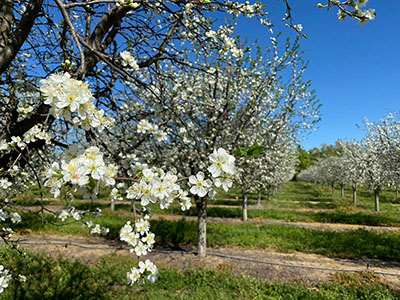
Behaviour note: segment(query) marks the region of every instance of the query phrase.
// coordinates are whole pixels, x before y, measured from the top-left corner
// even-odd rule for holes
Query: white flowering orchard
[[[68,205],[55,214],[61,220],[72,218],[81,222],[93,234],[106,234],[108,229],[85,219],[86,214],[99,216],[102,211],[80,211],[71,204],[77,193],[87,199],[96,199],[100,190],[107,189],[113,202],[126,197],[143,206],[142,213],[121,229],[121,239],[129,244],[139,257],[150,251],[155,237],[149,230],[147,205],[155,203],[166,209],[174,200],[180,203],[182,210],[190,209],[190,196],[194,196],[203,221],[207,197],[215,194],[216,188],[230,189],[236,173],[234,154],[239,147],[247,147],[255,143],[245,137],[269,128],[265,122],[272,108],[285,102],[286,115],[290,119],[291,111],[301,111],[311,125],[318,118],[308,84],[300,80],[304,67],[298,58],[297,46],[280,53],[266,7],[259,2],[223,1],[99,0],[93,1],[51,0],[6,0],[1,6],[0,31],[0,200],[1,222],[20,223],[21,217],[15,213],[13,200],[16,194],[36,183],[43,195],[43,184],[55,197],[62,196]],[[273,61],[265,62],[260,54],[254,59],[250,50],[236,37],[234,24],[241,18],[252,18],[254,26],[262,26],[271,36]],[[327,1],[326,8],[336,7],[343,13],[362,22],[373,19],[375,13],[362,7],[367,1]],[[158,269],[147,259],[128,273],[128,283],[154,281]],[[0,292],[7,287],[9,280],[20,278],[1,265]],[[279,72],[291,66],[291,85],[286,86],[279,79]],[[293,24],[288,2],[285,22],[299,33],[302,29],[301,24]],[[9,242],[13,232],[12,228],[3,226],[2,239]],[[229,23],[213,20],[221,16],[231,18]]]
[[[306,170],[302,171],[297,177],[301,180],[319,183],[326,183],[331,185],[340,184],[343,196],[344,185],[351,185],[353,192],[353,202],[356,206],[357,196],[357,187],[362,184],[366,185],[374,191],[375,211],[379,212],[379,196],[381,191],[388,187],[393,187],[397,190],[400,183],[399,177],[400,129],[400,123],[398,114],[390,113],[385,117],[376,122],[370,122],[365,119],[365,127],[367,134],[360,142],[339,142],[342,152],[340,157],[329,157],[322,159],[315,165]]]

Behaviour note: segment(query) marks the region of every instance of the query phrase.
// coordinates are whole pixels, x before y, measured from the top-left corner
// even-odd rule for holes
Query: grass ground
[[[56,299],[61,300],[88,299],[153,299],[157,300],[164,299],[254,299],[305,299],[310,300],[339,299],[350,300],[354,299],[385,300],[400,299],[400,296],[383,284],[371,274],[359,274],[351,275],[338,273],[332,283],[320,283],[317,287],[310,288],[300,284],[283,284],[275,282],[270,282],[242,276],[235,276],[225,270],[210,270],[198,268],[186,271],[181,271],[170,269],[161,269],[159,277],[155,284],[147,284],[130,287],[126,285],[126,273],[132,266],[136,264],[135,260],[114,255],[105,257],[93,265],[88,265],[75,261],[69,261],[61,258],[54,259],[27,251],[24,256],[16,255],[13,251],[3,247],[0,251],[0,257],[6,268],[27,276],[25,284],[13,281],[3,294],[0,294],[0,299],[22,299],[26,300],[43,299]]]
[[[349,258],[366,257],[387,260],[400,261],[400,234],[393,232],[380,232],[363,230],[339,231],[323,231],[269,224],[256,226],[252,224],[237,224],[209,223],[207,229],[208,246],[234,246],[254,248],[270,248],[284,252],[300,251],[325,255],[330,257]],[[197,245],[197,222],[183,220],[175,221],[161,220],[151,220],[151,231],[155,233],[158,244],[177,247],[185,245]],[[72,221],[62,222],[50,215],[45,215],[44,220],[46,224],[45,229],[48,233],[57,233],[77,235],[89,235],[89,230],[82,227],[80,222]],[[88,218],[111,230],[107,238],[117,239],[119,230],[131,217],[118,215],[118,213],[104,213],[100,219]],[[38,232],[42,230],[42,219],[29,214],[23,214],[23,222],[16,227],[20,233]]]
[[[11,264],[27,267],[27,274],[33,271],[32,285],[37,292],[33,293],[27,287],[23,293],[24,285],[11,287],[1,299],[5,299],[13,293],[22,299],[215,299],[400,299],[400,295],[396,293],[370,276],[353,274],[351,276],[339,274],[332,283],[323,283],[317,288],[311,289],[301,284],[280,284],[243,277],[236,277],[228,271],[195,269],[183,272],[169,269],[162,270],[160,279],[156,284],[139,287],[126,287],[124,277],[128,268],[134,262],[120,257],[107,257],[95,265],[85,265],[80,263],[61,260],[52,260],[32,253],[27,256],[28,262],[18,262],[7,258],[8,253],[1,251],[0,257]],[[361,230],[340,231],[326,230],[312,230],[281,225],[219,222],[208,224],[207,237],[209,246],[236,246],[244,248],[272,249],[282,252],[290,252],[297,251],[341,258],[375,258],[390,261],[400,262],[400,233],[388,231],[384,232]],[[316,186],[308,183],[290,182],[269,201],[263,201],[263,209],[249,210],[249,218],[280,220],[290,222],[320,222],[382,226],[400,226],[400,211],[399,200],[393,191],[385,191],[381,196],[381,213],[373,213],[373,194],[365,189],[359,190],[357,207],[352,206],[351,191],[346,189],[346,197],[341,199],[338,191],[334,196],[328,189],[320,189]],[[156,235],[159,244],[177,247],[197,244],[197,223],[187,220],[171,221],[158,219],[151,222],[151,229]],[[70,221],[62,222],[50,215],[46,215],[42,218],[23,212],[23,221],[17,228],[22,233],[38,232],[42,230],[42,222],[46,224],[45,230],[50,233],[77,235],[89,235],[89,230],[81,226],[79,222]],[[95,206],[103,208],[103,217],[92,221],[110,228],[109,239],[117,239],[119,230],[125,222],[132,219],[129,213],[130,204],[117,204],[115,213],[110,211],[107,203],[95,203]],[[208,209],[208,216],[236,218],[241,218],[240,196],[236,190],[229,194],[221,194],[209,204],[217,205]],[[35,206],[40,203],[35,199],[37,192],[33,191],[30,195],[21,196],[18,201],[20,205]],[[183,214],[177,206],[173,206],[164,214],[179,214],[192,216],[197,214],[195,207]],[[76,208],[87,209],[91,207],[91,203],[75,202]],[[61,205],[60,201],[44,201],[45,205]],[[256,194],[250,194],[250,204],[256,204]],[[38,270],[40,265],[46,266],[43,271]],[[155,206],[152,211],[162,213]]]
[[[330,223],[353,224],[373,226],[396,226],[400,227],[400,199],[397,199],[394,191],[384,191],[381,196],[381,212],[378,214],[374,212],[373,193],[361,188],[360,189],[358,199],[358,203],[356,207],[352,204],[352,195],[350,190],[346,190],[344,199],[341,198],[338,191],[333,196],[330,190],[321,190],[316,186],[308,183],[298,182],[288,182],[283,189],[273,196],[272,201],[263,201],[263,205],[269,207],[265,209],[249,210],[248,215],[249,218],[255,218],[273,220],[281,220],[289,222],[313,222]],[[206,214],[210,217],[239,218],[242,216],[241,201],[234,199],[238,198],[238,194],[234,193],[228,194],[224,193],[218,196],[216,200],[211,200],[209,204],[216,205],[226,205],[223,207],[209,207]],[[172,205],[168,210],[162,210],[156,206],[151,207],[154,212],[166,214],[175,214],[187,216],[197,216],[197,208],[193,206],[190,210],[182,212],[179,205]],[[27,205],[40,205],[39,201],[29,197],[19,201],[20,204]],[[117,211],[130,211],[130,204],[116,204]],[[89,209],[92,205],[88,203],[77,202],[73,205],[80,209]],[[44,201],[44,205],[61,205],[62,201]],[[104,209],[108,208],[110,204],[102,203],[96,203],[96,207]],[[255,204],[255,194],[250,194],[250,205]],[[302,207],[308,210],[306,211],[301,211]],[[232,207],[225,207],[228,205]],[[231,197],[231,199],[225,197]]]

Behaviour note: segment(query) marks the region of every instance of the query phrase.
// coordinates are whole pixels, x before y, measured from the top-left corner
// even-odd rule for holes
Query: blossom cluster
[[[51,106],[50,112],[55,118],[59,119],[63,117],[67,121],[72,122],[76,128],[79,126],[85,130],[96,128],[101,131],[106,126],[112,126],[112,120],[107,120],[102,109],[97,109],[93,102],[95,100],[87,83],[71,78],[70,73],[64,73],[62,74],[54,74],[40,81],[40,90],[45,99],[44,103]]]
[[[98,224],[94,225],[94,228],[92,224],[93,223],[90,223],[86,222],[88,227],[93,229],[90,232],[90,234],[95,235],[93,234],[106,235],[109,233],[109,228],[101,226]]]
[[[242,49],[236,44],[236,40],[235,38],[231,36],[234,30],[232,27],[224,26],[220,26],[217,31],[211,30],[207,31],[205,34],[206,37],[211,39],[215,41],[219,40],[222,44],[218,53],[228,55],[230,52],[234,58],[241,58],[243,55],[243,49]]]
[[[25,133],[22,138],[18,136],[12,136],[9,142],[5,139],[0,140],[0,151],[3,151],[7,153],[14,148],[18,148],[21,150],[25,149],[29,143],[36,142],[38,140],[42,140],[49,144],[51,140],[50,136],[43,128],[42,124],[37,124]]]
[[[44,140],[47,144],[50,143],[51,138],[46,132],[41,129],[41,125],[36,125],[33,127],[28,131],[24,134],[23,138],[22,138],[18,136],[12,136],[10,141],[5,140],[7,139],[0,140],[0,151],[3,151],[7,153],[14,148],[17,148],[21,150],[25,149],[29,143],[34,142],[38,140]]]
[[[338,11],[337,16],[339,20],[345,20],[348,16],[358,19],[360,24],[363,25],[369,21],[373,21],[376,17],[376,13],[374,9],[367,9],[363,8],[368,4],[368,0],[343,1],[342,1],[336,0],[332,0],[326,5],[319,3],[316,5],[321,8],[325,7],[329,8],[333,5],[338,7]]]
[[[16,149],[22,150],[26,148],[28,144],[41,140],[45,141],[46,145],[50,143],[51,139],[50,135],[44,130],[42,124],[37,124],[25,133],[22,138],[18,136],[12,136],[9,142],[5,139],[0,140],[0,152],[9,153],[13,149],[18,148]]]
[[[66,220],[70,217],[77,221],[81,221],[84,215],[88,214],[98,218],[99,217],[101,216],[101,209],[97,208],[94,212],[89,212],[81,210],[77,210],[76,208],[72,206],[68,206],[66,209],[62,209],[57,212],[57,216],[61,221],[65,221]],[[90,234],[91,233],[92,234],[107,235],[109,232],[109,228],[103,227],[98,224],[95,224],[90,220],[82,223],[82,227],[86,227],[91,228]]]
[[[19,102],[19,105],[17,109],[17,112],[21,115],[27,115],[34,111],[34,107],[31,105],[22,106]]]
[[[3,198],[6,203],[9,201],[9,197],[11,192],[15,192],[16,190],[20,191],[27,188],[26,181],[28,174],[20,169],[19,165],[14,165],[10,168],[5,170],[0,170],[0,175],[2,175],[2,178],[0,178],[0,197]]]
[[[139,66],[134,56],[131,55],[129,51],[124,51],[120,53],[122,60],[121,62],[122,66],[131,68],[133,71],[137,71],[139,70]]]
[[[241,13],[245,16],[250,18],[255,16],[256,14],[258,15],[262,15],[264,14],[263,9],[262,11],[263,6],[260,1],[254,4],[250,4],[248,0],[244,3],[228,1],[226,2],[227,6],[228,4],[227,13],[235,15],[237,18]]]
[[[106,164],[103,158],[103,153],[100,152],[99,148],[92,146],[85,150],[80,149],[76,146],[72,146],[64,152],[61,158],[61,163],[55,162],[47,170],[45,176],[46,177],[45,186],[50,187],[54,197],[58,197],[60,195],[61,187],[69,184],[73,186],[75,191],[79,189],[79,190],[84,193],[84,199],[95,199],[101,186],[112,186],[116,184],[114,178],[117,172],[117,167],[112,164]]]
[[[9,282],[11,279],[11,274],[9,274],[9,270],[5,269],[3,265],[0,265],[0,292],[1,294],[4,290],[4,289],[8,287]]]
[[[85,150],[80,149],[76,146],[72,146],[62,153],[61,163],[55,162],[48,168],[45,174],[46,179],[45,186],[50,188],[50,192],[56,197],[60,195],[62,186],[70,186],[73,192],[79,191],[83,193],[83,198],[88,199],[96,199],[100,188],[104,186],[114,186],[117,169],[115,165],[111,164],[106,164],[104,160],[103,155],[97,147],[90,147]],[[78,221],[82,221],[82,216],[88,212],[79,210],[72,206],[68,206],[67,209],[63,209],[57,212],[57,217],[63,221],[70,217]],[[91,229],[91,234],[95,234],[106,235],[109,231],[109,229],[89,221],[82,224]],[[94,212],[89,213],[99,218],[102,210],[98,209]]]
[[[65,221],[67,218],[71,217],[77,221],[82,219],[83,211],[77,210],[76,211],[75,207],[69,206],[71,207],[67,207],[67,209],[61,209],[61,210],[57,212],[57,216],[61,221]]]
[[[6,221],[8,218],[13,224],[17,224],[21,222],[21,216],[16,212],[8,212],[2,209],[0,209],[0,222]]]
[[[133,0],[118,0],[118,2],[116,4],[117,7],[122,6],[128,6],[134,9],[140,6],[141,4],[140,2]]]
[[[148,121],[144,119],[143,119],[138,122],[137,127],[137,132],[142,134],[151,133],[154,137],[157,143],[158,142],[162,142],[167,140],[167,133],[159,128],[157,124],[152,124]]]
[[[150,282],[154,283],[157,278],[158,272],[156,265],[149,260],[147,259],[145,262],[141,261],[139,263],[139,268],[134,268],[136,267],[131,268],[130,272],[127,273],[128,285],[132,285],[137,282],[141,284],[146,280],[150,281]]]
[[[12,184],[7,178],[3,178],[1,179],[0,180],[0,195],[5,194],[6,194],[7,190],[12,186]]]
[[[141,204],[144,208],[144,217],[137,219],[133,225],[128,221],[120,231],[120,239],[129,244],[131,248],[130,252],[135,252],[137,256],[145,255],[150,252],[155,242],[154,234],[150,232],[149,211],[146,206],[150,204],[159,202],[162,209],[167,208],[176,199],[180,200],[182,210],[186,210],[190,208],[191,204],[188,192],[182,190],[178,183],[178,177],[170,172],[165,172],[161,169],[153,167],[149,168],[144,164],[142,169],[138,169],[137,176],[139,180],[129,187],[127,191],[127,198],[140,200]],[[232,186],[232,178],[236,172],[234,164],[235,158],[227,153],[222,147],[212,153],[209,157],[210,163],[208,170],[211,174],[216,188],[222,186],[225,190]],[[154,283],[158,272],[156,266],[148,260],[144,262],[140,260],[138,268],[133,267],[127,275],[128,283],[132,285],[136,282],[143,283],[145,279]],[[201,197],[216,191],[212,188],[213,182],[209,179],[204,179],[204,172],[200,172],[195,176],[189,176],[189,182],[193,185],[190,190],[191,194],[196,194]],[[129,158],[130,162],[136,162],[136,156],[132,155]]]
[[[191,205],[190,200],[187,196],[187,192],[183,191],[177,182],[178,177],[170,172],[165,173],[162,169],[154,167],[150,168],[145,167],[139,175],[141,179],[129,187],[127,191],[127,199],[141,199],[141,206],[146,206],[150,203],[154,203],[159,202],[161,209],[168,208],[175,198],[180,201],[182,210],[189,209]]]
[[[203,197],[207,194],[212,197],[215,193],[213,185],[218,188],[221,187],[226,191],[232,186],[233,182],[233,178],[235,174],[235,166],[234,164],[235,160],[234,156],[227,153],[225,149],[221,148],[215,151],[208,157],[211,163],[207,170],[211,173],[212,179],[206,179],[204,173],[200,171],[195,176],[193,175],[189,177],[189,183],[192,185],[190,189],[191,193],[200,197]]]
[[[152,249],[155,242],[155,235],[149,231],[150,228],[150,224],[148,220],[150,217],[150,210],[146,208],[143,208],[143,217],[136,220],[134,226],[128,221],[122,228],[120,232],[120,240],[126,242],[131,247],[130,252],[135,252],[138,257],[148,254]],[[132,285],[136,282],[142,284],[146,280],[153,282],[156,280],[158,272],[157,267],[148,259],[144,262],[140,260],[138,268],[133,267],[127,274],[128,284]]]
[[[0,222],[3,222],[8,220],[12,222],[13,224],[17,224],[20,223],[22,219],[20,215],[16,212],[8,212],[2,209],[0,209]],[[3,227],[2,226],[0,235],[3,237],[11,238],[14,232],[12,228],[8,227]]]
[[[120,232],[120,239],[125,242],[129,244],[132,248],[131,248],[130,252],[135,252],[137,256],[145,255],[150,252],[155,242],[155,235],[149,231],[150,227],[150,224],[148,220],[143,218],[139,218],[132,227],[131,222],[128,221],[122,228]]]
[[[45,131],[44,130],[42,125],[40,124],[38,124],[34,126],[23,135],[23,139],[26,144],[37,141],[38,140],[44,140],[48,144],[50,143],[51,139],[50,135]]]

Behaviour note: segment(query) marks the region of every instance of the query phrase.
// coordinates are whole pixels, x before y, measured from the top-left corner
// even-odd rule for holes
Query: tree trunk
[[[267,191],[267,200],[270,201],[271,199],[271,188],[269,187]]]
[[[17,24],[13,15],[13,6],[15,1],[9,0],[6,1],[2,0],[0,6],[1,17],[2,19],[0,23],[2,35],[0,38],[0,74],[3,74],[14,59],[22,46],[27,39],[36,20],[42,8],[43,0],[31,0],[27,6],[25,11],[18,22]],[[16,26],[12,33],[10,31],[14,24]]]
[[[374,190],[375,200],[375,211],[378,212],[379,212],[379,190],[377,189]]]
[[[332,190],[332,194],[335,194],[335,188],[333,183],[331,186]]]
[[[115,210],[115,201],[113,200],[111,200],[111,211],[114,212]]]
[[[273,195],[275,195],[277,193],[278,189],[276,186],[273,188]]]
[[[399,195],[399,191],[397,186],[396,188],[396,197],[397,199]]]
[[[243,221],[247,221],[248,220],[247,213],[248,200],[247,191],[246,192],[243,188],[242,192],[243,194]]]
[[[341,197],[343,200],[344,196],[344,191],[345,185],[343,184],[340,185],[341,189]]]
[[[353,186],[353,202],[354,206],[356,206],[357,200],[357,186]]]
[[[262,201],[261,192],[262,192],[261,187],[258,191],[257,206],[261,206],[261,199]]]
[[[206,257],[206,250],[207,246],[206,241],[206,235],[207,213],[207,197],[203,198],[199,198],[197,195],[195,198],[197,210],[198,210],[198,256],[202,258]]]

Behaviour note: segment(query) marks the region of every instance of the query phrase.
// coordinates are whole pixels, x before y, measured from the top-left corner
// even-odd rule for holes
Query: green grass
[[[331,223],[354,224],[373,226],[400,226],[400,214],[387,212],[378,214],[371,212],[366,212],[362,211],[354,212],[342,211],[338,210],[332,211],[315,212],[309,211],[304,212],[298,211],[282,210],[267,209],[263,210],[248,210],[248,218],[255,218],[273,220],[280,220],[290,222],[312,222]],[[242,218],[242,208],[216,207],[211,207],[207,209],[207,215],[210,217],[233,218]],[[196,207],[192,207],[190,210],[182,212],[179,206],[173,206],[166,210],[162,210],[155,207],[152,211],[165,214],[172,214],[188,216],[197,216],[197,211]]]
[[[181,271],[170,269],[161,269],[158,280],[153,284],[137,285],[130,287],[126,285],[126,273],[136,262],[132,259],[115,255],[106,257],[93,265],[86,265],[76,261],[69,261],[61,258],[57,259],[52,259],[41,254],[35,254],[28,251],[24,256],[16,255],[15,251],[1,247],[0,252],[0,257],[6,268],[10,269],[17,274],[25,275],[28,279],[24,284],[13,280],[8,288],[0,295],[0,299],[22,299],[26,300],[47,299],[69,300],[114,299],[124,300],[133,299],[145,300],[182,299],[198,300],[209,299],[229,300],[234,299],[263,299],[276,300],[280,299],[295,300],[328,300],[332,299],[352,300],[358,299],[381,300],[391,300],[400,299],[400,295],[381,283],[377,278],[370,274],[337,274],[335,280],[330,283],[321,283],[316,287],[312,288],[296,283],[284,283],[270,282],[243,276],[236,276],[225,270],[210,270],[198,268],[187,271]]]
[[[250,224],[239,224],[209,223],[207,230],[208,246],[237,246],[249,248],[271,248],[283,252],[299,251],[309,253],[316,253],[332,257],[349,258],[365,257],[396,261],[400,261],[400,234],[395,232],[381,232],[361,230],[343,231],[329,231],[311,230],[281,225],[265,225],[257,226]],[[195,245],[197,241],[197,222],[190,222],[184,220],[176,221],[161,220],[151,220],[151,231],[156,234],[156,240],[159,244],[177,247],[188,244]],[[50,233],[78,235],[89,235],[89,230],[81,226],[79,222],[68,222],[68,219],[64,224],[48,214],[44,220],[49,223],[45,225],[45,230]],[[91,218],[93,221],[109,228],[110,232],[107,238],[117,239],[120,229],[126,221],[131,220],[128,216],[121,216],[117,214],[105,213],[100,219]],[[22,223],[14,227],[22,233],[41,230],[41,219],[32,215],[24,214]]]
[[[331,190],[326,188],[321,189],[316,185],[310,183],[291,181],[283,186],[277,193],[271,196],[272,201],[265,200],[267,197],[265,193],[262,193],[263,200],[262,205],[291,208],[305,208],[328,209],[337,209],[352,206],[352,191],[350,187],[346,187],[345,192],[345,197],[343,200],[340,195],[340,190],[336,186],[336,191],[333,196]],[[400,204],[400,198],[397,198],[394,190],[387,189],[380,193],[380,207],[382,211],[400,211],[400,207],[393,206],[393,204]],[[241,194],[240,189],[235,188],[226,193],[219,193],[216,200],[209,203],[213,204],[221,204],[239,206],[241,205]],[[368,191],[365,187],[359,187],[357,194],[357,207],[370,210],[374,210],[374,195],[372,191]],[[249,193],[249,204],[256,204],[257,193]],[[240,201],[233,201],[224,198],[238,199]],[[315,203],[308,203],[311,201]]]
[[[212,246],[235,246],[259,248],[273,248],[279,251],[298,251],[322,254],[327,256],[352,258],[364,256],[372,258],[400,261],[400,234],[395,232],[378,232],[361,230],[344,232],[337,232],[314,230],[309,230],[279,225],[268,225],[256,226],[249,224],[225,224],[209,223],[208,228],[208,243]],[[282,220],[292,222],[321,222],[372,225],[378,226],[385,225],[400,226],[400,215],[393,212],[384,212],[377,214],[372,212],[360,211],[349,208],[347,212],[343,205],[347,200],[337,199],[333,202],[332,195],[328,196],[319,190],[317,186],[311,184],[298,182],[290,182],[275,197],[285,198],[290,195],[302,204],[313,205],[307,202],[301,203],[301,199],[321,199],[320,205],[336,204],[342,208],[319,212],[305,212],[267,209],[261,210],[249,210],[249,218],[256,218]],[[195,222],[171,222],[155,220],[152,223],[152,230],[156,235],[159,243],[168,245],[197,244],[197,226]],[[110,228],[109,238],[117,239],[119,230],[127,220],[131,220],[127,213],[130,209],[130,205],[118,203],[116,213],[112,213],[106,208],[110,205],[105,203],[98,204],[94,205],[105,209],[102,219],[91,219],[95,222]],[[88,235],[89,229],[81,227],[79,222],[68,222],[64,225],[52,216],[44,216],[47,232],[80,235]],[[210,207],[208,211],[208,216],[240,218],[242,213],[240,208]],[[41,231],[41,219],[28,214],[23,214],[23,223],[17,226],[21,231]],[[80,209],[87,209],[91,207],[91,203],[75,202],[75,206]],[[175,214],[182,213],[179,207],[175,205],[165,212]],[[387,205],[391,205],[392,201],[390,192],[387,192],[387,196],[383,198]],[[361,190],[359,203],[364,204],[366,200],[362,197],[369,192]],[[192,208],[184,215],[196,215],[196,209]],[[266,204],[279,202],[279,198]],[[154,207],[154,212],[161,212],[158,208]],[[47,204],[55,204],[53,200]],[[26,202],[32,201],[25,198]]]
[[[271,209],[262,209],[254,210],[250,209],[248,212],[248,218],[255,218],[273,220],[280,220],[288,222],[312,222],[331,223],[354,224],[373,226],[400,226],[400,213],[392,211],[384,211],[378,214],[374,212],[355,209],[350,206],[345,207],[342,204],[340,209],[334,209],[326,211],[299,211]],[[239,207],[210,207],[206,210],[209,217],[231,218],[242,218],[242,209]],[[172,214],[188,216],[197,216],[197,210],[194,205],[190,210],[183,212],[179,205],[173,205],[168,209],[163,210],[155,205],[151,205],[153,212],[164,214]],[[103,209],[108,209],[111,205],[107,203],[100,203],[80,202],[76,201],[72,204],[78,209],[84,210],[93,209],[96,207]],[[115,206],[117,212],[131,212],[131,205],[127,204],[122,204],[117,202]],[[28,200],[18,201],[19,205],[40,206],[40,200]],[[43,204],[49,206],[66,204],[62,201],[53,201],[44,201]],[[324,205],[330,204],[322,202],[321,204]],[[282,204],[291,204],[286,202],[282,202]],[[303,203],[307,205],[313,205],[315,204]],[[278,202],[267,202],[270,203],[280,203]]]
[[[338,206],[352,204],[352,191],[350,187],[346,187],[345,192],[345,197],[343,200],[340,195],[340,190],[336,186],[336,191],[333,195],[330,188],[324,188],[320,189],[317,185],[303,182],[291,181],[286,184],[278,193],[272,196],[272,200],[297,201],[312,201],[336,203]],[[391,204],[400,204],[400,198],[397,198],[395,192],[389,189],[386,189],[380,193],[380,202],[382,210],[397,210],[399,209]],[[364,187],[359,187],[357,193],[357,206],[369,209],[374,209],[374,192],[368,190]]]

